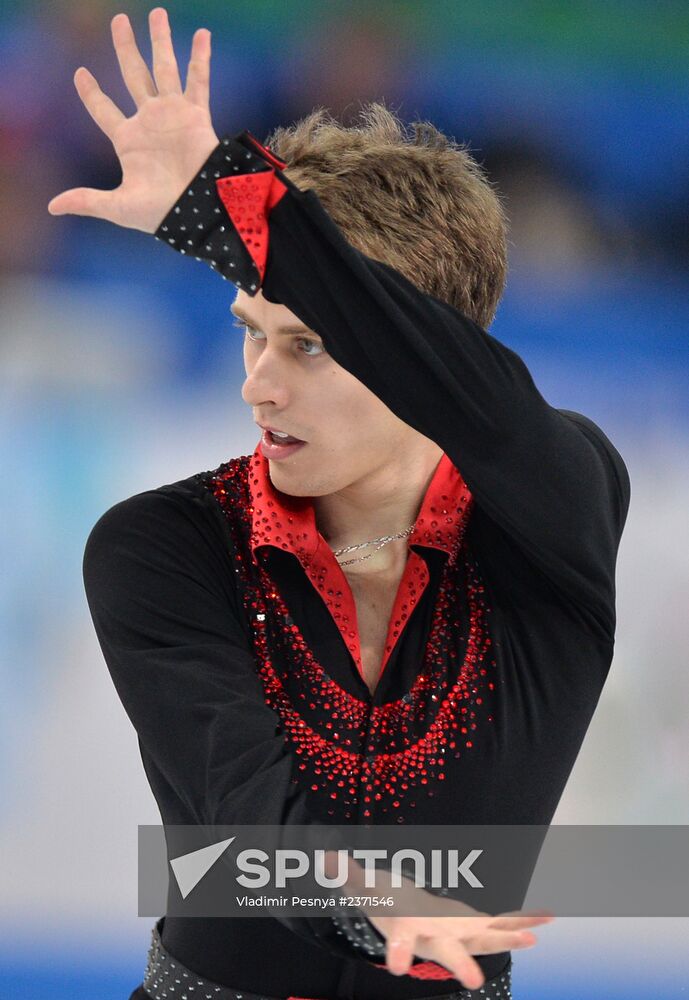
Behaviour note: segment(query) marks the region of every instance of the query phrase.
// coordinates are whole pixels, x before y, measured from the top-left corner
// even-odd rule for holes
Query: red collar
[[[252,501],[252,523],[251,550],[267,545],[295,553],[303,565],[310,563],[322,539],[316,525],[314,508],[310,498],[291,496],[276,490],[270,478],[268,461],[257,446],[253,454],[250,467],[249,484]],[[407,543],[437,548],[451,556],[465,525],[471,494],[460,473],[444,453],[438,464],[424,497],[414,531]]]

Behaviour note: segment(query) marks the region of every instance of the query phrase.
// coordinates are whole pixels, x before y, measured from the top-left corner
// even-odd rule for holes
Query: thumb
[[[71,214],[98,218],[108,221],[115,221],[116,192],[87,188],[75,188],[63,192],[52,199],[48,205],[49,214],[56,215]]]

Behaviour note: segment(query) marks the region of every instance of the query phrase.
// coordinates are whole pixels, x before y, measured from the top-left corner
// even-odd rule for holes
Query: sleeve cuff
[[[264,281],[268,249],[268,215],[287,191],[287,186],[277,173],[286,164],[245,130],[234,138],[224,136],[155,231],[155,238],[173,249],[205,263],[252,297]]]
[[[386,940],[361,910],[349,911],[337,907],[331,917],[338,935],[344,935],[351,946],[365,958],[378,967],[386,968]],[[407,975],[420,980],[443,981],[453,978],[452,973],[446,968],[438,963],[414,955]],[[441,888],[436,894],[447,895],[447,890]],[[429,891],[435,891],[427,881],[425,888]],[[409,867],[408,877],[413,878],[415,874]]]
[[[386,940],[377,930],[370,920],[359,909],[353,913],[337,908],[331,916],[337,934],[342,935],[360,956],[380,968],[386,968]],[[453,978],[452,973],[440,964],[420,958],[414,954],[412,962],[406,974],[412,978],[443,981]]]
[[[342,935],[358,953],[370,960],[381,960],[384,964],[386,952],[386,940],[377,930],[369,919],[358,909],[354,914],[342,908],[336,908],[331,916],[337,935]]]

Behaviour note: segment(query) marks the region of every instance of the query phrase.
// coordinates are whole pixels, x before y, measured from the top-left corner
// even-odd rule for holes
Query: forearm
[[[252,297],[260,289],[267,300],[284,304],[320,336],[333,359],[360,380],[402,420],[440,445],[460,471],[479,505],[549,580],[587,608],[608,635],[614,630],[614,561],[629,498],[628,480],[621,458],[596,426],[578,415],[554,409],[542,397],[521,358],[450,305],[424,293],[392,267],[366,256],[350,245],[311,190],[299,191],[282,170],[279,161],[245,132],[222,143],[165,218],[156,236],[204,261]]]

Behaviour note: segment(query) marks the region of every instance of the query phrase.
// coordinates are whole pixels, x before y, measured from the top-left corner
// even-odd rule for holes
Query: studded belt
[[[151,942],[142,988],[145,995],[153,1000],[278,1000],[282,999],[221,985],[207,979],[186,967],[163,947],[158,926],[159,921],[152,927]],[[507,967],[500,975],[486,982],[477,990],[461,989],[440,996],[420,998],[414,1000],[511,1000],[511,960]],[[327,998],[304,998],[292,995],[286,1000],[327,1000]]]

